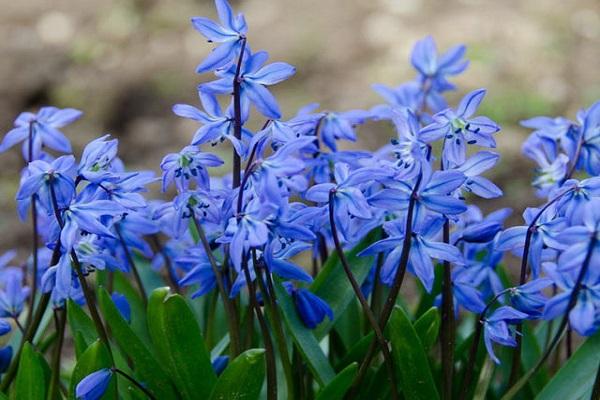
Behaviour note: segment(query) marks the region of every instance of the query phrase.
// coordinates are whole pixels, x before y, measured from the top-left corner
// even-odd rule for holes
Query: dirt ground
[[[273,60],[286,61],[298,66],[297,76],[274,89],[286,116],[305,103],[319,101],[327,110],[369,107],[380,100],[370,89],[371,83],[397,84],[413,77],[407,57],[415,40],[432,33],[442,50],[455,43],[467,43],[472,66],[456,81],[461,87],[452,99],[480,86],[490,89],[483,111],[504,126],[498,138],[502,161],[491,176],[508,194],[498,201],[481,203],[485,209],[512,205],[518,215],[525,206],[537,204],[529,185],[532,165],[520,155],[520,144],[528,132],[518,126],[518,120],[539,114],[575,116],[576,110],[600,98],[598,70],[600,63],[600,2],[592,0],[514,0],[492,1],[464,0],[254,0],[233,2],[236,8],[245,13],[250,27],[249,37],[253,50],[267,49]],[[215,16],[211,0],[132,0],[128,1],[56,0],[0,0],[0,130],[7,133],[18,112],[48,104],[85,110],[85,118],[66,130],[78,154],[88,140],[108,132],[121,140],[120,154],[131,169],[157,169],[162,156],[187,144],[194,130],[192,125],[175,117],[169,110],[175,102],[195,102],[197,84],[211,77],[195,75],[194,67],[212,48],[191,27],[189,17],[199,15]],[[14,201],[21,161],[16,151],[0,156],[0,251],[28,246],[29,229],[16,219]],[[371,125],[363,128],[357,146],[373,149],[386,142],[393,133]]]

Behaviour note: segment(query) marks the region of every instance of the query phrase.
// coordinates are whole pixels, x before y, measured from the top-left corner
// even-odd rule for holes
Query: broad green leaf
[[[343,344],[344,349],[350,349],[355,343],[361,339],[363,331],[361,321],[363,311],[357,299],[353,299],[348,305],[345,310],[335,323],[332,332],[336,332],[341,340],[341,344]]]
[[[392,354],[396,367],[396,372],[400,378],[401,384],[405,399],[410,400],[416,399],[431,400],[440,399],[435,385],[424,348],[409,318],[401,307],[396,306],[389,322],[390,334],[392,346]]]
[[[435,343],[438,337],[440,324],[441,323],[438,308],[432,307],[424,313],[421,316],[414,324],[414,328],[421,342],[426,353],[430,350]]]
[[[43,356],[35,351],[30,343],[26,342],[22,350],[19,362],[19,368],[16,376],[15,387],[15,399],[22,400],[35,400],[44,399],[46,396],[50,370]]]
[[[475,390],[473,397],[474,400],[484,400],[488,398],[487,393],[492,379],[494,374],[495,364],[490,358],[486,358],[486,359],[480,373],[478,381],[476,385]]]
[[[287,328],[306,362],[316,379],[322,386],[326,385],[334,379],[335,373],[312,331],[305,326],[298,315],[291,298],[280,282],[276,279],[274,283],[278,302],[281,308]]]
[[[70,330],[75,342],[76,356],[79,358],[84,351],[95,341],[99,339],[92,320],[78,304],[77,304],[70,299],[67,302],[67,318]]]
[[[69,399],[75,399],[75,389],[78,383],[89,374],[104,368],[111,368],[112,364],[110,355],[105,345],[100,340],[96,340],[82,353],[72,373],[69,391]],[[103,399],[116,399],[116,391],[115,378],[113,376],[109,387],[102,398]]]
[[[332,310],[334,315],[334,321],[327,320],[315,329],[314,335],[320,340],[325,337],[336,321],[344,312],[350,303],[355,297],[355,294],[341,264],[337,253],[333,252],[330,256],[310,287],[310,290],[328,303]],[[356,255],[380,237],[380,229],[375,229],[368,234],[358,245],[346,254],[350,267],[355,278],[358,283],[362,284],[368,275],[370,269],[373,264],[374,257],[359,257]]]
[[[148,324],[151,337],[159,359],[178,389],[184,399],[205,398],[209,396],[217,379],[212,367],[208,351],[206,347],[198,324],[191,309],[182,296],[169,294],[169,288],[165,287],[154,290],[149,299],[148,312]]]
[[[264,349],[250,349],[241,354],[229,364],[218,379],[210,396],[210,400],[251,400],[259,398],[265,375],[265,362]]]
[[[171,383],[161,365],[139,337],[135,334],[131,328],[123,318],[106,290],[101,287],[98,298],[101,310],[114,338],[122,351],[132,360],[136,374],[139,380],[147,385],[148,389],[156,395],[156,397],[166,399],[178,397]]]
[[[354,362],[341,371],[331,382],[318,393],[316,400],[341,400],[351,385],[358,370],[358,364]]]
[[[352,346],[336,367],[339,371],[344,368],[353,362],[361,362],[366,354],[369,347],[371,343],[374,339],[374,333],[370,332],[369,334],[363,337]]]
[[[536,398],[536,400],[552,400],[575,399],[580,398],[591,390],[594,384],[597,369],[600,362],[600,331],[593,336],[587,339],[557,373]]]

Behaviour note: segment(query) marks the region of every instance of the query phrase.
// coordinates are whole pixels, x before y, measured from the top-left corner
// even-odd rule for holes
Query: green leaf
[[[401,307],[396,306],[392,314],[389,324],[392,347],[392,354],[396,367],[396,373],[398,373],[400,378],[405,399],[409,400],[416,399],[430,400],[439,399],[439,395],[435,385],[424,348],[409,318]]]
[[[336,369],[340,370],[353,362],[361,362],[365,356],[371,343],[374,339],[374,332],[370,332],[369,334],[363,337],[352,346],[347,352],[340,362],[336,365]]]
[[[144,302],[138,288],[134,287],[132,283],[133,281],[120,271],[114,271],[114,291],[118,292],[124,295],[128,301],[131,309],[131,320],[130,325],[132,329],[147,345],[151,345],[146,318],[146,311]],[[144,269],[151,269],[144,260],[139,259],[135,261],[137,267],[143,266]]]
[[[307,364],[320,385],[325,386],[334,379],[335,373],[312,331],[306,327],[300,319],[290,296],[277,279],[275,279],[275,290],[278,302],[281,308],[287,328]]]
[[[191,309],[182,296],[169,294],[169,288],[154,289],[150,297],[148,309],[148,324],[151,337],[159,359],[178,389],[184,399],[207,398],[210,394],[217,379],[212,367],[208,351],[206,347],[198,324]]]
[[[148,389],[152,392],[159,398],[176,398],[177,396],[169,379],[163,369],[154,356],[149,350],[144,343],[134,332],[123,318],[106,290],[101,287],[98,298],[101,310],[104,317],[111,331],[113,336],[122,352],[126,354],[133,362],[135,371],[140,381],[147,385]]]
[[[590,392],[594,384],[597,369],[600,362],[600,331],[583,343],[566,363],[554,376],[552,380],[546,385],[542,391],[536,398],[536,400],[552,400],[577,399]]]
[[[332,310],[334,315],[334,321],[327,320],[315,329],[314,335],[320,340],[325,337],[336,321],[344,312],[350,303],[355,298],[355,294],[346,276],[338,256],[334,251],[329,257],[323,267],[310,287],[310,290],[328,303]],[[358,245],[349,252],[346,252],[346,256],[353,274],[359,285],[363,283],[366,278],[373,263],[373,257],[359,257],[356,255],[380,237],[380,229],[375,229],[368,234]]]
[[[111,368],[112,364],[110,355],[105,345],[100,340],[96,340],[82,353],[72,373],[69,391],[69,399],[75,399],[75,389],[78,383],[89,374],[104,368]],[[102,398],[103,399],[116,399],[116,381],[113,376],[109,387]]]
[[[440,324],[441,322],[438,308],[432,307],[423,314],[421,316],[414,324],[415,331],[421,342],[426,353],[430,350],[435,343],[438,337]]]
[[[237,399],[251,400],[259,398],[265,375],[265,362],[264,349],[250,349],[241,354],[229,364],[218,379],[210,396],[210,400],[239,400]]]
[[[35,351],[30,343],[26,342],[22,350],[19,363],[19,368],[16,376],[15,387],[15,393],[19,400],[35,400],[44,399],[46,396],[50,373],[48,365],[43,356]]]
[[[67,302],[67,318],[72,336],[74,337],[76,354],[78,359],[84,351],[95,341],[99,338],[92,320],[79,305],[70,299]]]
[[[316,400],[341,400],[351,385],[358,370],[358,364],[354,362],[341,371],[331,382],[318,393]]]

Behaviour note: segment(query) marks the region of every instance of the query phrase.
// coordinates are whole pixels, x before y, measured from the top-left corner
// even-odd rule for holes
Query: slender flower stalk
[[[112,371],[120,375],[125,378],[141,391],[151,400],[157,400],[157,398],[143,385],[134,378],[125,372],[113,366]]]
[[[223,278],[221,271],[215,258],[203,228],[196,218],[194,210],[190,206],[191,217],[211,266],[217,283],[217,287],[220,295],[223,300],[230,336],[231,350],[233,356],[237,356],[240,352],[240,338],[236,314],[234,310],[234,306],[232,301],[229,297]]]
[[[55,344],[55,349],[52,361],[52,373],[50,381],[50,385],[48,391],[48,398],[55,398],[58,394],[57,392],[60,387],[60,374],[61,356],[64,342],[66,319],[66,310],[59,308],[55,308],[53,312],[54,315],[55,327],[57,334],[57,340]]]
[[[117,236],[125,254],[127,261],[130,266],[135,280],[140,292],[142,299],[144,305],[147,306],[148,301],[148,297],[145,288],[131,252],[125,241],[121,231],[121,228],[118,223],[114,225],[117,235]]]
[[[379,325],[364,295],[361,290],[360,286],[354,277],[345,255],[344,250],[340,242],[335,221],[334,199],[335,195],[335,189],[331,189],[329,196],[329,218],[332,235],[339,258],[348,279],[361,305],[369,323],[375,333],[376,341],[379,345],[382,351],[384,358],[392,392],[392,398],[397,399],[399,398],[398,390],[396,384],[393,363],[387,342]]]
[[[75,271],[81,286],[89,310],[97,332],[100,338],[107,347],[112,358],[112,356],[109,339],[97,308],[93,292],[89,286],[83,272],[83,270],[76,253],[73,248],[70,253],[71,261],[73,262]],[[59,209],[56,192],[52,183],[49,184],[50,189],[51,201],[56,219],[62,231],[64,227],[64,222]]]
[[[452,276],[451,265],[449,261],[443,261],[442,297],[441,323],[440,330],[440,340],[442,363],[442,398],[447,399],[452,399],[452,386],[454,375],[454,350],[456,330],[455,323],[454,300],[452,282]],[[449,243],[450,239],[450,227],[449,220],[446,218],[443,229],[443,239],[444,243]]]
[[[241,48],[239,54],[235,75],[233,82],[233,92],[234,114],[234,135],[236,139],[241,140],[242,136],[242,127],[241,104],[241,88],[240,73],[247,41],[245,37],[241,39]],[[233,148],[233,189],[237,188],[240,184],[241,178],[241,159],[239,154]]]
[[[267,400],[277,400],[277,387],[276,364],[274,353],[274,349],[268,326],[260,307],[256,294],[256,288],[251,276],[246,255],[244,255],[242,261],[242,269],[245,277],[249,292],[250,302],[258,320],[264,342],[267,368]]]
[[[390,317],[394,307],[402,285],[408,264],[412,238],[413,218],[414,211],[417,199],[417,195],[423,175],[420,174],[413,189],[409,202],[406,216],[405,235],[402,247],[398,268],[392,286],[384,303],[384,306],[379,318],[379,327],[384,330]],[[376,350],[376,343],[372,342],[359,368],[359,370],[350,390],[350,398],[355,397],[362,381],[375,354]]]
[[[26,323],[26,327],[31,323],[38,289],[38,249],[39,245],[38,230],[37,199],[37,195],[33,194],[31,197],[31,208],[32,230],[32,268],[31,291],[29,302],[29,310]],[[31,121],[29,125],[28,133],[29,137],[28,148],[28,158],[29,162],[33,162],[33,130],[35,122]]]
[[[270,318],[278,348],[279,353],[285,376],[287,388],[287,398],[293,400],[295,394],[293,372],[288,352],[286,339],[283,329],[283,325],[277,303],[275,290],[271,276],[268,270],[264,270],[266,285],[262,277],[262,268],[257,270],[257,279],[263,298],[263,302]],[[253,262],[255,266],[259,265],[255,250],[252,251]]]

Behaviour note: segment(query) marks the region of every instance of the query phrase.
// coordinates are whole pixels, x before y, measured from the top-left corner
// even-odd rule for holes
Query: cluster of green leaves
[[[107,347],[99,338],[91,318],[83,308],[71,301],[66,304],[67,323],[75,352],[75,364],[60,378],[68,398],[73,400],[77,383],[91,372],[114,366],[135,378],[159,399],[261,399],[265,392],[265,355],[258,328],[251,343],[255,346],[234,358],[219,377],[213,370],[211,359],[226,352],[228,343],[221,308],[216,307],[211,318],[222,326],[207,334],[205,307],[198,307],[198,300],[190,300],[163,287],[154,288],[146,304],[124,275],[115,273],[113,286],[127,297],[132,310],[130,323],[125,320],[102,285],[102,276],[98,278],[97,304],[110,334],[111,346]],[[338,256],[333,253],[309,288],[331,304],[335,317],[333,321],[326,320],[315,330],[306,328],[296,312],[293,300],[279,281],[275,280],[275,292],[285,327],[286,341],[284,348],[294,355],[294,391],[279,390],[280,397],[313,398],[320,400],[343,399],[350,390],[356,390],[357,398],[390,399],[390,381],[382,361],[376,359],[368,369],[360,387],[351,389],[367,350],[374,339],[340,264]],[[384,333],[391,344],[395,379],[403,399],[440,399],[441,370],[438,347],[440,316],[431,296],[414,289],[418,301],[398,302]],[[548,369],[542,369],[531,377],[517,396],[547,400],[590,398],[600,355],[600,336],[596,335],[585,342],[553,376]],[[474,317],[467,317],[457,326],[455,397],[459,398],[464,389],[467,398],[496,399],[506,392],[511,353],[508,349],[499,353],[503,363],[498,367],[490,361],[480,344],[471,387],[465,388],[461,386],[473,337]],[[46,399],[52,372],[43,354],[45,346],[38,342],[36,346],[26,343],[21,353],[19,367],[10,395],[12,399]],[[533,367],[542,353],[551,325],[540,324],[534,328],[525,325],[522,366],[524,373]],[[143,392],[129,381],[114,375],[103,399],[146,399]],[[375,238],[373,233],[347,255],[357,281],[364,282],[373,260],[355,255]],[[283,373],[278,362],[279,386],[284,387]],[[145,277],[149,287],[157,287],[152,277]]]

